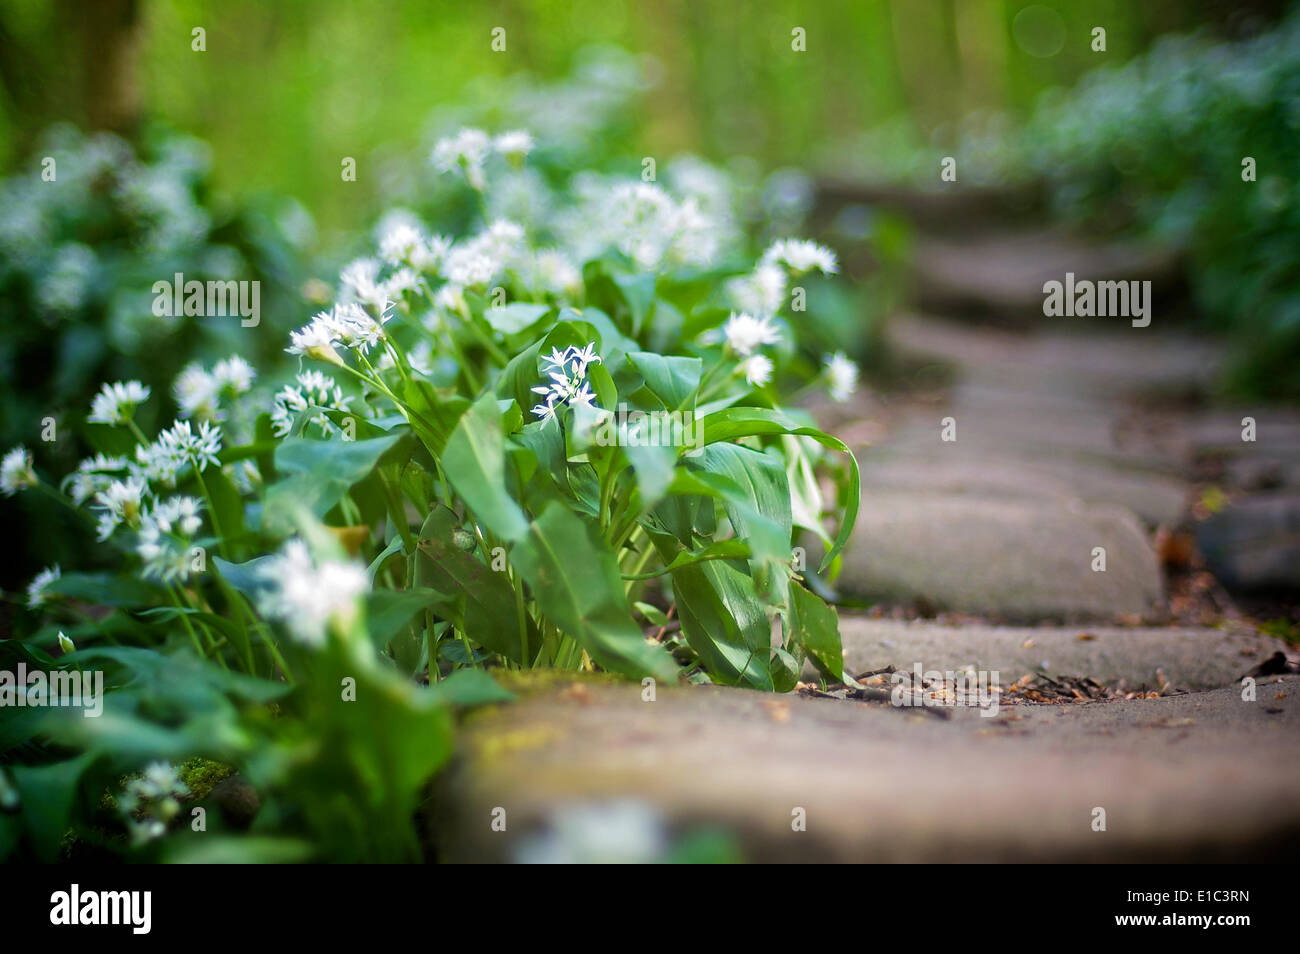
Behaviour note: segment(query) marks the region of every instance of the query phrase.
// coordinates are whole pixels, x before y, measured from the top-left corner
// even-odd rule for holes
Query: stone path
[[[843,594],[881,604],[980,615],[1008,621],[1161,619],[1166,610],[1161,568],[1151,541],[1158,526],[1195,532],[1210,563],[1230,584],[1300,585],[1300,421],[1294,413],[1265,408],[1204,412],[1189,409],[1183,399],[1209,390],[1219,364],[1213,343],[1153,328],[1084,333],[1051,326],[1033,335],[972,327],[919,316],[901,316],[891,327],[891,340],[902,360],[916,367],[941,363],[951,384],[939,403],[888,408],[889,427],[871,429],[856,447],[864,476],[862,516],[838,586]],[[1226,488],[1265,484],[1267,496],[1227,498],[1227,512],[1201,525],[1189,519],[1208,461],[1217,465]],[[1241,420],[1249,414],[1258,421],[1257,441],[1243,442]],[[859,430],[850,415],[837,423],[850,436]]]
[[[1275,677],[1259,683],[1256,702],[1244,702],[1237,688],[1154,699],[1052,706],[1006,706],[990,719],[974,708],[945,709],[948,719],[890,706],[708,687],[662,689],[647,703],[638,685],[573,685],[471,717],[464,732],[462,754],[438,791],[436,853],[441,860],[653,860],[667,858],[674,844],[709,831],[727,832],[741,858],[753,861],[1090,861],[1293,860],[1300,845],[1300,679]],[[1105,831],[1092,829],[1103,808]],[[801,809],[807,829],[793,830]]]

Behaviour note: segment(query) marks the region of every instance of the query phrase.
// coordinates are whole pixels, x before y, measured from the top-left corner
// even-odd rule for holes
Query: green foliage
[[[1300,359],[1300,194],[1294,186],[1300,173],[1300,119],[1294,106],[1300,86],[1300,15],[1294,15],[1277,28],[1247,41],[1217,44],[1201,36],[1164,37],[1150,51],[1119,68],[1101,69],[1088,76],[1069,94],[1045,98],[1018,145],[1029,173],[1046,178],[1055,211],[1071,219],[1105,223],[1128,218],[1153,236],[1187,250],[1187,274],[1196,303],[1214,328],[1227,332],[1234,347],[1225,385],[1242,396],[1300,397],[1300,380],[1293,371]],[[1245,159],[1253,160],[1251,181],[1246,181]]]

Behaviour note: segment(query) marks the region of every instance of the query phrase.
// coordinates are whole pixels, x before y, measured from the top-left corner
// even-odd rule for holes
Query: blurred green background
[[[582,46],[608,43],[654,58],[655,89],[636,107],[628,154],[666,156],[685,150],[711,157],[751,155],[768,165],[806,164],[855,130],[898,121],[922,139],[945,134],[963,115],[988,110],[1026,112],[1043,88],[1070,84],[1099,61],[1087,43],[1093,26],[1108,28],[1107,62],[1124,62],[1163,33],[1205,26],[1228,35],[1249,27],[1251,19],[1276,17],[1283,3],[1200,0],[875,0],[749,3],[672,0],[453,3],[406,0],[361,3],[350,0],[3,0],[0,4],[0,48],[5,96],[0,101],[0,163],[11,170],[27,158],[39,132],[55,118],[131,130],[145,117],[199,137],[212,144],[214,183],[229,195],[274,189],[302,200],[327,232],[365,225],[376,200],[375,150],[417,146],[434,107],[491,94],[488,79],[525,71],[547,79],[565,75]],[[343,155],[359,159],[358,183],[342,184],[338,166]],[[807,52],[791,52],[791,29],[806,29]],[[492,52],[490,31],[506,28],[506,52]],[[206,29],[206,52],[191,51],[191,29]]]

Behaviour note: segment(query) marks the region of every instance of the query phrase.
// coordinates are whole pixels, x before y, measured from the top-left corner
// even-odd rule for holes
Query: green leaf
[[[784,468],[773,456],[734,444],[711,444],[706,447],[701,458],[692,462],[692,468],[726,478],[726,482],[710,481],[720,491],[724,507],[737,537],[747,541],[752,551],[751,565],[758,591],[769,595],[774,603],[786,602],[792,559],[791,541],[792,527],[790,490]]]
[[[377,648],[383,649],[396,634],[408,623],[415,614],[439,602],[446,602],[449,597],[434,590],[423,588],[398,591],[381,588],[371,592],[367,598],[366,624],[370,636]]]
[[[277,449],[274,456],[276,469],[290,476],[268,489],[263,512],[263,526],[284,529],[293,526],[292,513],[304,507],[317,517],[323,517],[339,502],[352,486],[364,479],[388,455],[399,457],[410,452],[408,447],[399,447],[399,443],[409,440],[409,434],[398,433],[365,440],[353,441],[338,439],[326,441],[289,437]]]
[[[836,610],[799,584],[793,584],[790,589],[790,609],[789,618],[791,642],[806,651],[819,671],[836,682],[843,680],[843,654]]]
[[[506,487],[505,472],[504,434],[502,428],[502,416],[496,395],[489,393],[481,398],[461,417],[447,442],[442,461],[446,475],[458,494],[464,499],[476,517],[497,536],[508,541],[518,541],[529,531],[527,518]]]
[[[310,842],[300,839],[268,835],[252,835],[226,836],[214,834],[205,834],[200,837],[186,839],[169,846],[161,859],[165,864],[292,864],[310,861],[317,852]]]
[[[551,502],[531,525],[529,534],[511,553],[511,562],[528,583],[543,612],[582,645],[594,660],[608,669],[632,676],[650,676],[675,681],[678,667],[666,651],[649,643],[631,618],[616,559],[606,543],[597,537],[590,525],[560,502]]]
[[[25,824],[37,856],[43,862],[55,862],[62,844],[63,837],[68,828],[72,810],[82,775],[96,757],[88,753],[76,758],[40,767],[14,766],[11,770],[15,785],[19,793]]]
[[[490,308],[484,312],[484,317],[493,329],[506,336],[517,334],[522,332],[537,322],[551,310],[549,305],[518,302]]]
[[[643,377],[647,389],[669,410],[683,410],[693,407],[702,372],[702,362],[699,358],[675,356],[664,356],[651,352],[628,352],[627,359]]]
[[[277,469],[289,473],[304,473],[319,480],[338,481],[349,487],[362,479],[373,470],[385,453],[402,439],[403,435],[399,433],[364,440],[352,441],[337,439],[325,441],[302,438],[287,438],[275,451],[274,458]]]
[[[456,513],[438,504],[426,519],[420,531],[416,569],[416,584],[449,596],[439,604],[440,615],[450,619],[475,642],[515,662],[523,662],[523,652],[520,641],[521,625],[515,593],[507,573],[493,569],[488,563],[458,545],[456,538],[459,528]],[[531,656],[541,646],[540,636],[526,614],[522,624],[526,625]]]
[[[711,561],[681,567],[673,572],[673,590],[684,635],[715,681],[725,684],[744,683],[769,692],[775,687],[768,666],[771,644],[771,625],[749,575],[731,562]]]
[[[155,586],[133,578],[117,577],[107,573],[67,573],[48,585],[48,592],[69,598],[101,605],[126,607],[156,604],[167,601],[164,593]]]
[[[461,707],[469,707],[509,702],[515,701],[516,696],[498,684],[487,671],[479,669],[459,669],[430,687],[431,694],[450,705]]]
[[[847,543],[855,523],[860,504],[860,478],[858,464],[850,449],[841,441],[814,427],[799,424],[788,416],[779,411],[750,407],[730,407],[704,416],[700,422],[704,441],[708,444],[733,441],[738,437],[786,434],[808,437],[825,446],[848,455],[850,468],[850,487],[843,517],[833,546],[827,551],[820,564],[819,573],[831,564]]]
[[[221,577],[235,589],[256,603],[260,596],[272,585],[264,572],[265,568],[274,564],[276,555],[264,555],[239,564],[227,561],[218,556],[213,558],[214,565]]]
[[[697,551],[682,550],[659,570],[636,575],[623,575],[624,580],[641,580],[653,578],[684,567],[713,560],[724,559],[744,559],[750,556],[750,550],[748,544],[738,539],[728,539],[714,542]],[[636,604],[639,609],[643,604]]]

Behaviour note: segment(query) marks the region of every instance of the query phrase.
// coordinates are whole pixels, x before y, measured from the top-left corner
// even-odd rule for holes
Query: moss
[[[491,763],[519,752],[542,747],[558,738],[561,733],[556,727],[545,725],[538,725],[519,728],[501,732],[485,732],[476,739],[475,756],[480,763]]]
[[[198,757],[186,761],[178,767],[178,777],[189,789],[191,800],[204,800],[215,785],[235,773],[235,769],[230,766],[204,758]]]
[[[587,685],[611,685],[629,682],[626,678],[609,673],[551,669],[538,669],[534,670],[493,670],[492,674],[497,683],[506,689],[522,697],[531,696],[576,683]]]

